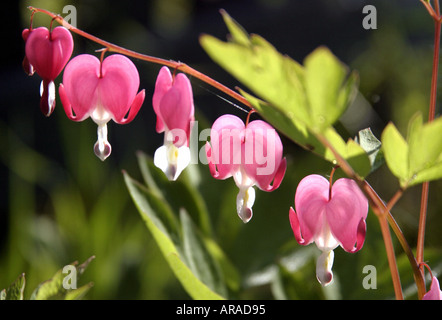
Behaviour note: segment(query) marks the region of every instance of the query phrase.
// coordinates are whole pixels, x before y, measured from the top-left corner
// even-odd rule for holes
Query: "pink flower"
[[[248,222],[252,217],[252,208],[255,198],[255,185],[261,190],[270,192],[278,188],[284,176],[286,168],[286,160],[283,156],[283,146],[278,134],[270,125],[260,120],[251,121],[246,127],[241,119],[233,115],[223,115],[216,120],[211,129],[211,142],[206,144],[206,153],[211,174],[214,178],[223,180],[232,177],[239,189],[239,193],[237,197],[237,213],[244,222]]]
[[[31,75],[36,71],[42,79],[40,90],[41,99],[40,102],[40,108],[45,116],[50,116],[55,107],[55,87],[54,80],[59,75],[70,58],[73,51],[73,39],[71,34],[65,27],[57,27],[50,32],[46,27],[40,27],[32,30],[26,29],[23,31],[22,36],[26,43],[25,47],[26,55],[23,64],[26,72]]]
[[[355,252],[361,249],[365,240],[366,228],[365,220],[368,212],[368,201],[357,185],[353,180],[344,178],[338,179],[331,188],[328,180],[318,175],[310,175],[301,180],[297,188],[295,196],[295,204],[296,212],[291,206],[289,216],[292,230],[298,243],[305,246],[315,241],[318,248],[323,252],[318,259],[316,273],[319,281],[323,286],[332,282],[333,274],[331,270],[334,256],[333,250],[340,245],[346,252]]]
[[[126,124],[132,121],[141,107],[145,97],[144,89],[137,94],[140,82],[138,72],[134,64],[127,57],[117,54],[109,56],[101,63],[99,59],[89,54],[82,54],[72,59],[65,68],[63,82],[60,86],[59,93],[65,111],[68,118],[74,121],[82,121],[89,117],[98,125],[98,140],[94,147],[95,154],[103,161],[111,154],[111,147],[107,140],[107,123],[111,120],[119,124]]]
[[[442,292],[440,289],[440,287],[438,279],[434,276],[433,275],[430,289],[423,297],[422,300],[442,300]]]
[[[156,150],[154,157],[154,164],[164,172],[169,180],[176,180],[180,174],[187,166],[190,162],[190,154],[189,143],[190,139],[191,123],[194,119],[194,108],[192,88],[189,80],[184,73],[180,73],[173,77],[167,67],[162,67],[157,77],[153,99],[153,108],[157,116],[156,129],[158,133],[165,132],[164,137],[164,144]]]

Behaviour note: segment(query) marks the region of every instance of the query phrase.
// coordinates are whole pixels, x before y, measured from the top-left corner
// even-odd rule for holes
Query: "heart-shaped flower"
[[[24,29],[22,36],[26,43],[25,48],[26,55],[23,64],[26,72],[31,76],[36,71],[42,79],[40,90],[41,99],[40,102],[40,108],[45,116],[50,116],[55,107],[55,87],[54,80],[59,75],[70,58],[73,51],[73,39],[71,34],[66,28],[59,26],[50,31],[46,27],[41,27],[34,29]]]
[[[211,129],[210,144],[206,143],[206,153],[211,174],[214,178],[223,180],[233,176],[235,182],[239,189],[239,193],[237,197],[237,213],[244,222],[248,222],[252,217],[252,208],[255,198],[255,184],[261,190],[270,192],[278,188],[284,176],[286,168],[286,160],[283,156],[283,146],[279,136],[274,128],[262,120],[252,121],[246,125],[241,119],[233,115],[223,115],[214,122]]]
[[[323,252],[317,262],[317,278],[321,284],[326,285],[332,281],[333,275],[331,269],[333,262],[333,250],[340,245],[346,252],[355,252],[361,249],[365,240],[366,228],[365,220],[368,212],[368,201],[354,180],[344,178],[338,179],[331,187],[328,180],[319,175],[309,175],[301,180],[297,188],[295,196],[295,210],[290,208],[289,217],[294,236],[299,244],[306,245],[315,242],[318,248]]]
[[[190,150],[189,148],[191,125],[194,119],[194,108],[192,88],[189,80],[185,74],[179,73],[175,76],[172,75],[167,67],[162,67],[159,72],[156,82],[155,89],[152,102],[154,111],[157,117],[156,128],[158,133],[164,132],[164,145],[157,149],[154,155],[154,164],[164,172],[170,181],[174,181],[187,166],[190,162]]]
[[[137,94],[140,82],[138,72],[132,61],[123,55],[115,54],[108,57],[101,62],[97,57],[87,54],[83,54],[72,59],[66,67],[63,77],[63,82],[60,86],[59,93],[65,111],[68,118],[74,121],[82,121],[89,117],[98,125],[98,140],[94,147],[95,154],[103,161],[111,154],[111,147],[107,140],[107,123],[111,120],[119,124],[126,124],[132,121],[141,107],[145,97],[144,89]]]

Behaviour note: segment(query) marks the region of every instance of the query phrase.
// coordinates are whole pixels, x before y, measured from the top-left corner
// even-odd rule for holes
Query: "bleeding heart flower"
[[[223,180],[233,176],[235,182],[239,189],[239,193],[237,197],[237,212],[240,218],[246,223],[252,218],[252,208],[255,198],[255,184],[261,190],[270,192],[278,188],[284,176],[286,168],[286,160],[283,156],[283,145],[275,129],[265,122],[260,120],[251,121],[246,127],[241,119],[233,115],[223,115],[216,120],[211,129],[211,142],[206,144],[206,153],[211,174],[214,178]]]
[[[329,284],[333,277],[332,269],[334,255],[333,250],[340,245],[346,252],[355,252],[361,249],[365,240],[366,228],[365,220],[368,212],[368,201],[357,185],[353,180],[345,178],[338,179],[331,188],[329,181],[320,175],[310,175],[301,180],[297,188],[295,196],[295,204],[296,212],[291,206],[289,216],[292,229],[297,242],[302,245],[307,245],[314,241],[319,249],[323,252],[317,260],[316,274],[319,282],[323,285]]]
[[[440,289],[440,287],[438,279],[434,276],[433,275],[430,289],[423,297],[422,300],[442,300],[442,292]]]
[[[82,54],[72,59],[65,68],[62,85],[60,84],[59,93],[65,111],[68,118],[74,121],[82,121],[89,117],[98,125],[98,140],[94,147],[95,154],[103,161],[111,154],[111,147],[107,140],[107,123],[112,120],[119,124],[126,124],[132,121],[141,107],[145,97],[144,89],[137,94],[140,82],[138,72],[131,60],[122,55],[116,54],[109,56],[101,62],[97,57],[87,54]]]
[[[71,34],[66,28],[59,26],[50,31],[46,27],[41,27],[34,29],[24,29],[22,36],[26,43],[25,47],[26,55],[23,62],[23,66],[26,72],[31,76],[35,71],[43,79],[41,83],[40,92],[41,97],[40,104],[40,108],[45,116],[50,116],[54,109],[56,100],[54,79],[59,75],[70,58],[73,51],[73,39]]]
[[[189,80],[184,73],[180,73],[173,77],[167,67],[162,67],[158,75],[153,96],[153,108],[157,116],[156,129],[158,133],[164,132],[164,145],[157,149],[154,155],[154,164],[164,172],[169,180],[175,181],[180,174],[187,166],[190,162],[190,154],[189,143],[190,139],[191,123],[194,119],[194,108],[192,88]]]

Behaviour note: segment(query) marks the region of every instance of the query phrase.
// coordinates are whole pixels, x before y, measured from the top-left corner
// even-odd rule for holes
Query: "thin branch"
[[[440,11],[439,0],[435,0],[435,13],[436,17],[432,16],[434,20],[435,29],[434,38],[434,43],[433,62],[431,82],[430,101],[429,107],[428,122],[434,121],[435,116],[437,93],[437,84],[439,64],[441,28],[441,22],[442,18],[440,15]],[[421,202],[420,209],[418,233],[417,239],[416,258],[418,263],[424,262],[424,247],[426,223],[428,207],[429,187],[429,182],[427,181],[422,184]],[[422,276],[424,273],[422,269]]]
[[[439,19],[438,15],[436,13],[430,3],[424,0],[420,0],[420,1],[425,7],[430,15],[431,16],[432,16],[435,21]]]
[[[170,67],[181,71],[201,80],[202,81],[214,87],[240,102],[251,109],[253,108],[248,100],[238,93],[223,85],[215,80],[183,63],[142,54],[119,46],[101,39],[83,31],[71,25],[60,16],[53,13],[47,10],[33,7],[30,6],[29,9],[34,13],[38,12],[48,15],[60,24],[69,30],[102,46],[107,48],[109,52],[119,53],[137,59],[145,61]]]

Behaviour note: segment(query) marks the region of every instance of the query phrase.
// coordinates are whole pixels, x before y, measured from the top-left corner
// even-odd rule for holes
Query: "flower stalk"
[[[182,72],[199,79],[204,82],[214,87],[235,99],[252,110],[252,106],[248,100],[238,93],[223,85],[217,81],[202,73],[183,63],[151,56],[143,54],[124,48],[101,39],[83,31],[71,25],[60,16],[53,13],[47,10],[29,6],[28,9],[32,11],[33,14],[38,12],[48,15],[69,30],[102,46],[108,49],[108,52],[118,53],[137,59],[169,67],[173,69],[178,69]]]
[[[428,122],[434,121],[435,115],[437,94],[437,84],[440,48],[441,26],[442,18],[440,12],[439,0],[435,0],[435,8],[433,9],[430,4],[425,1],[422,1],[432,17],[434,21],[435,32],[434,35],[434,43],[433,62],[431,84],[430,99],[428,119]],[[429,186],[429,182],[427,181],[422,184],[421,200],[418,233],[417,239],[416,258],[418,263],[424,262],[424,246],[426,222],[428,207]],[[421,268],[422,275],[424,275],[424,270]]]

